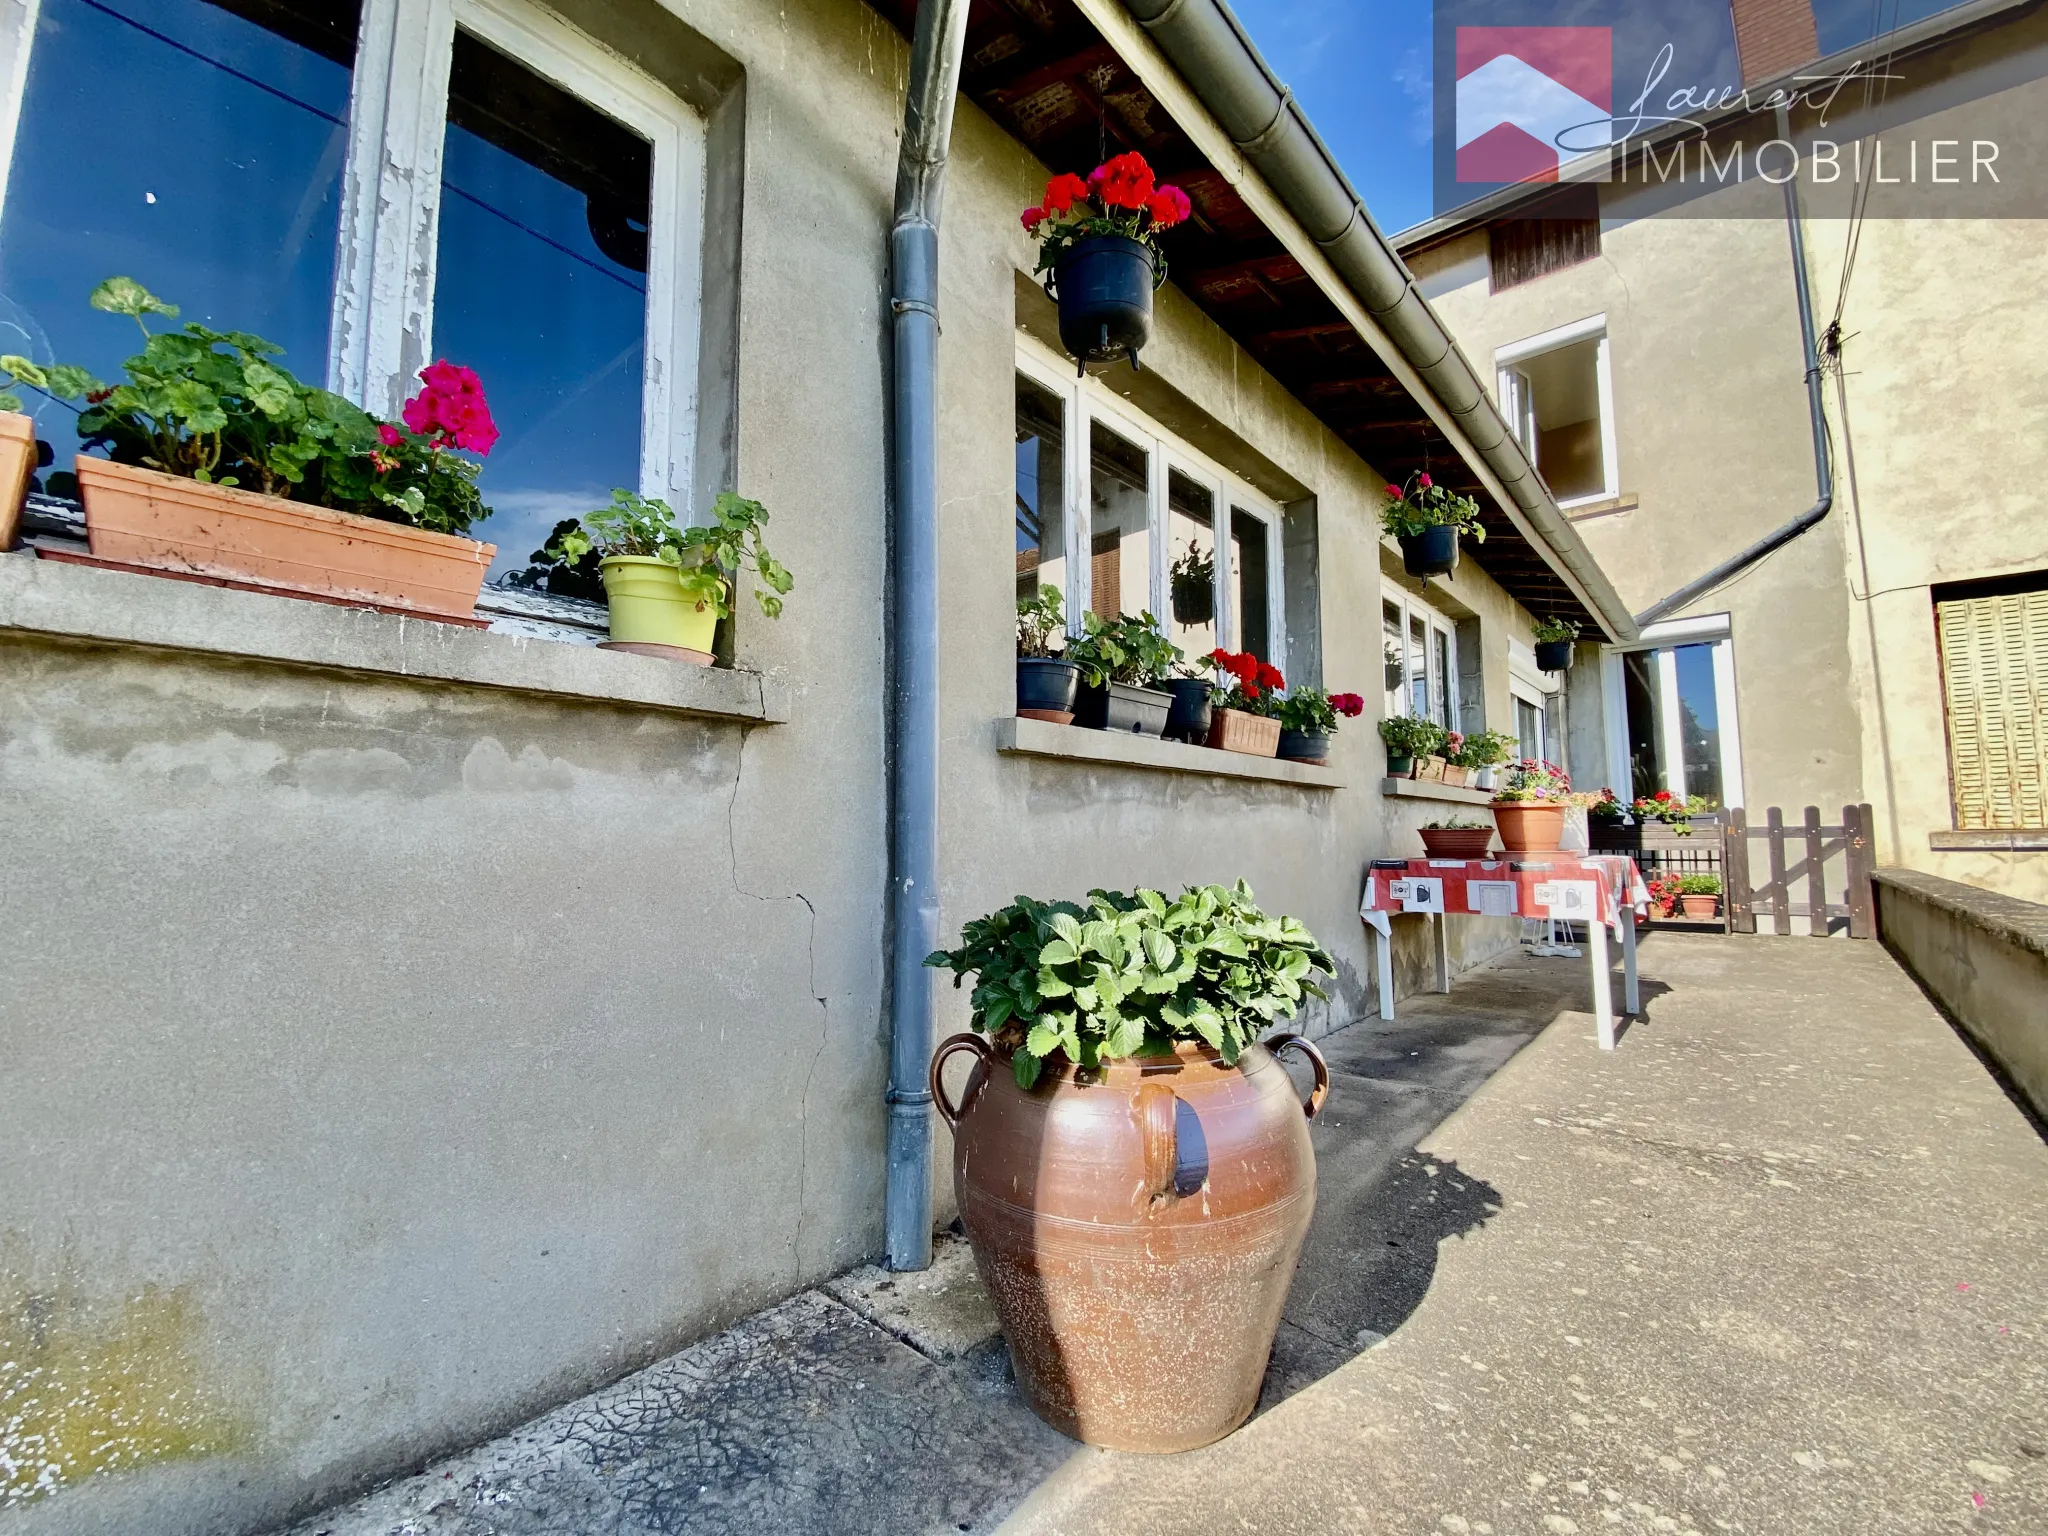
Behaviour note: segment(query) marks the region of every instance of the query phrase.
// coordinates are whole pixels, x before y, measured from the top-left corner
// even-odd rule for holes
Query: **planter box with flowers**
[[[1447,753],[1447,764],[1461,772],[1460,783],[1487,790],[1494,788],[1495,769],[1514,758],[1517,740],[1497,730],[1485,730],[1466,737],[1452,733],[1449,739],[1457,745]]]
[[[1453,817],[1445,820],[1427,823],[1419,831],[1427,857],[1434,859],[1482,859],[1488,854],[1496,829],[1490,824]]]
[[[1282,727],[1278,715],[1280,700],[1276,691],[1285,687],[1283,673],[1249,653],[1232,653],[1219,649],[1202,658],[1200,664],[1212,669],[1223,692],[1214,711],[1207,746],[1254,756],[1277,757]]]
[[[1157,891],[1094,892],[1086,905],[1024,899],[964,926],[960,947],[926,961],[974,978],[971,1028],[940,1045],[929,1072],[935,1105],[954,1131],[954,1180],[961,1218],[1010,1350],[1021,1392],[1034,1411],[1063,1433],[1105,1448],[1154,1453],[1191,1449],[1218,1440],[1242,1423],[1255,1406],[1315,1198],[1315,1156],[1306,1127],[1328,1095],[1328,1071],[1315,1048],[1294,1034],[1259,1037],[1321,991],[1312,979],[1335,964],[1297,920],[1261,913],[1244,883],[1189,889],[1171,900]],[[1305,1106],[1274,1056],[1291,1049],[1308,1058],[1316,1083]],[[957,1098],[948,1093],[942,1070],[955,1053],[974,1058]]]
[[[1191,201],[1178,187],[1159,185],[1143,155],[1129,151],[1100,164],[1085,180],[1068,172],[1051,178],[1041,203],[1021,214],[1024,230],[1040,242],[1036,267],[1058,307],[1061,341],[1083,371],[1088,362],[1109,363],[1128,356],[1134,367],[1151,334],[1154,290],[1165,281],[1165,258],[1159,246],[1159,234],[1189,218]]]
[[[1395,537],[1402,548],[1404,567],[1410,575],[1424,578],[1451,573],[1457,565],[1459,534],[1469,534],[1476,543],[1485,541],[1477,501],[1436,484],[1428,473],[1418,473],[1404,486],[1389,484],[1384,488],[1388,501],[1382,511],[1383,532]]]
[[[1275,714],[1280,726],[1278,757],[1326,767],[1330,743],[1337,730],[1339,717],[1356,718],[1363,713],[1365,700],[1357,694],[1330,694],[1309,685],[1295,685],[1280,702]]]
[[[477,462],[460,454],[486,455],[498,436],[475,373],[441,361],[422,370],[423,390],[404,407],[404,426],[381,422],[331,392],[302,384],[275,361],[281,349],[255,336],[188,323],[178,331],[151,332],[145,316],[175,317],[179,311],[126,277],[102,281],[89,298],[93,308],[133,319],[144,337],[143,349],[123,363],[124,383],[105,385],[81,367],[6,356],[0,366],[10,379],[63,401],[81,401],[79,436],[109,456],[79,455],[76,466],[92,555],[112,563],[451,618],[469,617],[495,549],[461,535],[489,513],[476,488]]]
[[[1569,778],[1559,766],[1537,759],[1522,759],[1509,763],[1502,771],[1502,782],[1496,789],[1492,807],[1503,849],[1510,853],[1556,852],[1559,848],[1571,789]]]

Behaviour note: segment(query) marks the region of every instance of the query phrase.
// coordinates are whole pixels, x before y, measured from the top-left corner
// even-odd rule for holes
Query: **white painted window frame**
[[[1687,794],[1683,756],[1682,717],[1678,696],[1675,652],[1681,645],[1711,644],[1724,806],[1737,809],[1746,806],[1736,678],[1730,617],[1724,613],[1669,621],[1644,628],[1637,644],[1605,649],[1602,664],[1603,711],[1607,721],[1608,770],[1610,786],[1625,799],[1632,796],[1632,777],[1628,754],[1624,656],[1632,652],[1654,652],[1657,656],[1659,697],[1659,753],[1664,769],[1663,787],[1680,796]]]
[[[695,450],[706,134],[702,118],[658,83],[529,0],[363,0],[350,110],[327,369],[327,386],[380,416],[395,419],[405,398],[417,390],[417,370],[433,358],[431,332],[448,80],[454,34],[458,25],[648,139],[654,148],[639,489],[689,507]],[[40,6],[39,0],[0,0],[0,214],[13,153]]]
[[[1064,483],[1067,495],[1066,556],[1070,589],[1065,595],[1069,634],[1080,634],[1091,596],[1092,497],[1090,493],[1090,449],[1093,422],[1099,420],[1147,452],[1151,613],[1169,628],[1168,468],[1176,468],[1211,489],[1216,509],[1216,628],[1220,640],[1232,634],[1234,605],[1229,521],[1233,507],[1249,513],[1267,525],[1269,555],[1268,604],[1272,658],[1276,666],[1287,654],[1282,533],[1279,505],[1233,473],[1148,418],[1093,376],[1075,378],[1071,362],[1029,336],[1018,336],[1016,370],[1063,400],[1065,411]]]
[[[1497,382],[1497,399],[1506,407],[1512,402],[1515,415],[1509,421],[1533,464],[1536,460],[1534,403],[1526,387],[1526,376],[1517,365],[1534,357],[1596,337],[1596,386],[1600,423],[1603,486],[1599,491],[1557,502],[1562,510],[1614,499],[1620,496],[1620,474],[1608,321],[1603,312],[1497,348],[1494,354]]]
[[[1461,719],[1462,701],[1459,689],[1459,661],[1457,627],[1447,616],[1403,587],[1384,582],[1381,591],[1382,603],[1397,606],[1401,613],[1403,684],[1401,690],[1402,714],[1413,716],[1408,684],[1413,618],[1424,619],[1426,633],[1431,639],[1440,634],[1445,638],[1447,662],[1445,674],[1440,680],[1435,677],[1438,668],[1433,644],[1427,646],[1424,661],[1427,690],[1434,697],[1436,687],[1441,686],[1448,719],[1454,723]],[[1384,635],[1383,615],[1377,626]]]

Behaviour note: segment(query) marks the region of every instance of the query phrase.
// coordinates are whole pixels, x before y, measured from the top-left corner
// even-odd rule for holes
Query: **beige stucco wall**
[[[884,1132],[886,244],[907,46],[856,0],[692,0],[674,11],[745,73],[735,454],[738,487],[772,507],[774,546],[799,581],[781,624],[741,623],[737,655],[788,688],[789,723],[751,726],[340,670],[0,634],[0,896],[10,935],[0,954],[0,1338],[100,1380],[147,1376],[196,1409],[112,1471],[80,1476],[2,1516],[10,1535],[145,1529],[158,1536],[252,1530],[510,1424],[879,1250]],[[1382,753],[1370,717],[1338,737],[1331,792],[998,757],[992,727],[1012,709],[1013,361],[1026,250],[1015,220],[1045,172],[973,109],[962,107],[945,223],[942,356],[944,931],[1020,892],[1080,896],[1091,886],[1250,878],[1268,907],[1302,916],[1338,957],[1334,1007],[1305,1021],[1320,1030],[1372,1006],[1356,901],[1366,860],[1420,850],[1411,830],[1437,808],[1381,796]],[[1320,529],[1323,680],[1379,700],[1379,575],[1394,558],[1376,531],[1372,474],[1171,289],[1145,375],[1210,432],[1248,443],[1279,494],[1312,496]],[[1483,628],[1489,720],[1506,725],[1505,640],[1529,619],[1472,563],[1435,596]],[[578,0],[580,14],[613,24],[673,26],[645,0]],[[1511,923],[1452,925],[1461,963],[1512,943]],[[1420,920],[1401,922],[1403,985],[1422,981]],[[943,992],[942,1031],[964,1024],[964,1000]]]
[[[1607,223],[1598,259],[1492,294],[1484,230],[1409,258],[1422,289],[1489,383],[1496,349],[1595,315],[1607,317],[1621,496],[1632,508],[1577,517],[1576,528],[1632,610],[1640,611],[1811,505],[1814,483],[1788,239],[1782,221],[1685,217]],[[1841,682],[1848,669],[1848,605],[1841,589],[1841,532],[1825,524],[1748,576],[1704,598],[1679,616],[1727,613],[1734,645],[1745,796],[1749,807],[1822,805],[1831,811],[1862,797],[1863,750],[1855,708]],[[1583,787],[1596,787],[1609,777],[1591,728],[1601,698],[1589,679],[1573,678],[1574,769]]]

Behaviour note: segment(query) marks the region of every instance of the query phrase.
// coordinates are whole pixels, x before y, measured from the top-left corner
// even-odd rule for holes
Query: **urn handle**
[[[1176,1130],[1177,1099],[1171,1087],[1164,1082],[1150,1081],[1141,1084],[1134,1097],[1133,1109],[1140,1128],[1143,1158],[1144,1194],[1154,1202],[1175,1195],[1178,1157]]]
[[[1309,1099],[1303,1107],[1305,1116],[1312,1121],[1319,1112],[1328,1096],[1330,1079],[1327,1064],[1320,1050],[1306,1038],[1298,1034],[1288,1033],[1264,1042],[1265,1048],[1276,1057],[1286,1050],[1296,1049],[1307,1058],[1313,1070],[1314,1082]]]
[[[978,1058],[985,1074],[993,1070],[993,1054],[986,1042],[978,1034],[962,1033],[949,1038],[940,1045],[934,1054],[929,1071],[929,1085],[934,1104],[949,1126],[956,1128],[972,1096],[956,1105],[947,1100],[942,1080],[943,1065],[951,1055],[963,1050],[971,1052]]]

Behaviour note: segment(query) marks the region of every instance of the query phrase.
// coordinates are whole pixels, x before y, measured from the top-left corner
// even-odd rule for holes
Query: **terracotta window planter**
[[[470,618],[496,547],[490,544],[174,476],[81,455],[76,466],[91,552],[96,558],[170,572],[215,577],[334,599],[351,600],[441,617]]]
[[[29,480],[35,468],[37,453],[33,422],[26,414],[0,411],[0,553],[12,547]]]
[[[1679,898],[1686,918],[1697,920],[1710,920],[1717,917],[1720,898],[1715,895],[1686,894]]]
[[[1440,756],[1432,755],[1418,762],[1414,778],[1420,781],[1443,783],[1448,765],[1446,759]]]
[[[1552,802],[1529,801],[1525,802],[1496,802],[1491,806],[1503,848],[1507,852],[1558,852],[1564,825],[1564,805]]]
[[[954,1130],[954,1181],[961,1217],[1011,1353],[1021,1394],[1045,1422],[1083,1442],[1124,1451],[1170,1453],[1210,1444],[1242,1424],[1255,1405],[1315,1199],[1315,1160],[1307,1126],[1327,1095],[1328,1072],[1315,1048],[1292,1034],[1247,1048],[1233,1067],[1200,1043],[1181,1042],[1172,1056],[1115,1060],[1085,1075],[1056,1053],[1031,1091],[1018,1088],[1009,1060],[976,1035],[958,1035],[938,1048],[930,1074],[935,1105]],[[1272,1051],[1301,1050],[1315,1069],[1315,1090],[1305,1107]],[[945,1060],[963,1050],[979,1058],[955,1105],[940,1080]]]
[[[1467,785],[1470,771],[1464,766],[1446,762],[1443,771],[1442,782],[1448,787],[1463,787]]]
[[[1219,709],[1214,712],[1207,743],[1209,747],[1262,757],[1277,757],[1281,727],[1277,718],[1254,715],[1234,709]]]
[[[1454,859],[1483,859],[1490,849],[1494,834],[1494,828],[1482,827],[1473,829],[1424,828],[1419,831],[1427,856],[1431,858]]]

